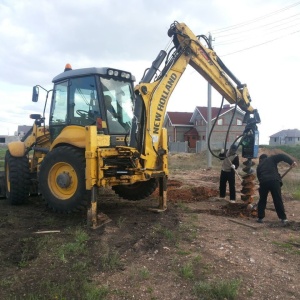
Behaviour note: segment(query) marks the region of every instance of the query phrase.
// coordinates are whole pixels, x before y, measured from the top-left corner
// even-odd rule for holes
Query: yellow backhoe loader
[[[172,39],[174,46],[168,53],[162,49],[137,86],[134,86],[135,78],[130,72],[111,68],[91,68],[72,70],[71,65],[66,65],[65,71],[53,78],[54,88],[49,91],[44,89],[46,93],[45,109],[43,115],[31,115],[34,124],[30,132],[19,142],[9,143],[5,159],[5,176],[6,196],[13,205],[26,202],[30,193],[39,193],[53,210],[61,212],[70,212],[83,209],[88,209],[88,220],[95,229],[99,224],[97,217],[97,190],[102,187],[111,187],[119,196],[129,200],[141,200],[152,194],[155,189],[159,186],[159,196],[157,210],[162,211],[167,207],[168,152],[167,132],[162,126],[168,102],[174,89],[189,64],[202,76],[230,103],[235,105],[245,112],[245,129],[239,143],[242,147],[242,156],[247,159],[245,171],[251,173],[252,158],[258,157],[258,132],[256,124],[260,122],[258,112],[250,104],[251,100],[247,87],[236,78],[218,57],[205,36],[197,36],[183,23],[174,22],[167,33]],[[51,93],[49,124],[45,125],[45,111],[48,97]],[[34,86],[32,100],[37,102],[41,86]],[[207,45],[200,43],[201,38]]]

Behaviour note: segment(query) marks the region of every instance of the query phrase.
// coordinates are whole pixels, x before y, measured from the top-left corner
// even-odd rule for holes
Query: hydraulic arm
[[[133,125],[130,135],[130,142],[129,146],[138,150],[141,154],[142,164],[146,171],[150,171],[161,170],[159,163],[163,164],[164,160],[160,158],[164,155],[164,150],[160,147],[162,137],[162,125],[167,106],[168,101],[181,76],[184,72],[188,64],[190,65],[200,74],[231,104],[236,104],[245,114],[244,123],[246,123],[246,127],[240,143],[243,148],[243,157],[247,158],[245,165],[244,172],[246,173],[245,178],[252,173],[251,165],[253,164],[251,159],[257,157],[258,145],[258,133],[256,124],[260,122],[259,114],[251,105],[251,98],[246,84],[242,84],[230,71],[212,49],[211,46],[205,47],[200,41],[201,36],[197,36],[183,23],[174,22],[170,27],[168,35],[173,38],[174,47],[168,54],[164,51],[161,51],[152,65],[147,71],[139,84],[135,87],[136,100],[135,104]],[[159,67],[166,58],[165,65],[160,73],[158,73]],[[252,200],[248,196],[242,200]]]

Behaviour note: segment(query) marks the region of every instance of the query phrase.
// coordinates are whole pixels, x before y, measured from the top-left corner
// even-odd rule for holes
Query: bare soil
[[[246,204],[240,200],[233,204],[218,197],[219,169],[201,169],[189,171],[177,169],[171,172],[168,184],[168,209],[162,213],[155,213],[147,209],[157,205],[157,193],[142,201],[136,202],[125,201],[115,196],[111,190],[103,190],[99,195],[100,210],[112,220],[97,230],[92,230],[87,227],[85,213],[70,215],[59,215],[47,209],[39,197],[32,198],[26,206],[10,206],[5,199],[0,201],[0,264],[1,274],[0,299],[30,299],[31,294],[40,295],[36,299],[86,299],[73,291],[69,297],[53,297],[46,294],[40,283],[44,281],[58,285],[74,276],[75,272],[71,266],[72,256],[64,263],[50,253],[55,250],[40,247],[42,238],[55,239],[59,245],[71,241],[70,229],[82,228],[88,233],[89,239],[86,245],[87,250],[82,257],[73,255],[77,261],[89,259],[86,275],[89,281],[99,287],[105,285],[111,290],[103,299],[209,299],[195,294],[194,289],[195,285],[200,282],[214,283],[223,281],[240,280],[240,284],[237,299],[300,299],[300,201],[295,200],[289,195],[284,195],[285,208],[290,222],[288,226],[283,226],[278,219],[271,198],[268,202],[265,224],[257,224],[255,211],[249,211]],[[104,269],[100,263],[102,255],[108,250],[119,254],[121,264],[117,268]],[[183,272],[185,266],[192,267],[192,276],[185,276]],[[57,229],[57,233],[39,234],[35,232]],[[241,183],[237,177],[238,200]]]

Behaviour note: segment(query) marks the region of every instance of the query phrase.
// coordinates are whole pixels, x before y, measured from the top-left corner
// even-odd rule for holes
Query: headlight
[[[126,79],[131,79],[131,74],[123,71],[121,73],[121,71],[109,69],[107,72],[107,73],[109,76],[113,76],[117,77],[119,76]]]
[[[128,79],[130,79],[130,74],[125,72],[122,72],[121,75],[121,77]]]

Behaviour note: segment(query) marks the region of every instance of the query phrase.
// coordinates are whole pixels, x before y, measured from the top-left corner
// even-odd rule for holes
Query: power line
[[[250,39],[254,39],[256,40],[260,38],[261,38],[265,39],[265,35],[267,35],[270,37],[271,35],[275,35],[281,32],[291,28],[294,29],[295,27],[299,28],[300,23],[298,21],[298,23],[288,26],[274,30],[271,30],[274,28],[269,28],[259,32],[259,35],[256,31],[256,33],[251,33],[245,34],[239,37],[234,38],[236,39],[227,40],[215,43],[215,46],[226,45],[228,45],[239,42],[242,42],[246,40],[249,41]],[[287,32],[287,34],[290,34],[295,31],[294,30],[291,32]],[[216,40],[219,38],[215,37],[215,41]]]
[[[300,1],[299,1],[288,6],[275,11],[271,13],[248,21],[220,29],[221,30],[212,32],[216,32],[216,36],[214,36],[214,40],[222,39],[221,41],[216,43],[214,46],[222,45],[229,46],[234,43],[243,42],[247,41],[249,46],[245,47],[242,49],[236,51],[230,52],[221,56],[226,56],[252,49],[275,41],[300,32],[298,19],[299,13],[277,20],[272,21],[274,22],[263,23],[257,26],[250,28],[244,30],[236,31],[237,28],[244,27],[248,25],[252,26],[254,21],[257,25],[258,22],[264,22],[265,19],[275,15],[281,14],[285,11],[294,7],[300,4]],[[249,45],[253,39],[255,39],[256,43],[251,45]],[[226,39],[226,37],[232,37],[236,36],[236,37],[232,39]],[[292,23],[292,24],[288,26],[284,26]],[[226,32],[226,34],[222,34],[222,32]],[[218,32],[221,33],[218,37]],[[258,41],[263,39],[263,41],[261,42]],[[267,35],[268,40],[265,39]],[[281,32],[280,36],[277,35]],[[286,32],[283,35],[282,32]]]
[[[256,18],[245,22],[239,23],[235,25],[230,26],[223,28],[215,30],[210,31],[215,34],[222,32],[236,29],[237,27],[239,28],[260,20],[265,19],[282,12],[296,6],[300,4],[300,1],[295,3],[281,9],[275,11],[269,14],[259,17]]]
[[[280,39],[285,38],[288,36],[286,35],[282,36],[281,36],[277,38],[275,38],[271,40],[269,40],[259,44],[253,45],[249,47],[235,51],[230,53],[224,54],[223,53],[222,57],[231,55],[237,53],[241,52],[257,47],[264,45],[268,43],[270,43]],[[296,31],[289,34],[290,35],[295,34],[300,32],[300,29]]]
[[[300,18],[292,19],[300,15],[300,13],[296,14],[285,18],[283,19],[277,20],[273,22],[265,24],[259,25],[255,27],[241,31],[230,33],[222,35],[215,35],[215,37],[220,38],[239,34],[243,34],[245,32],[253,31],[257,29],[264,29],[264,27],[268,27],[271,26],[273,27],[270,27],[271,29],[277,27],[281,26],[299,19]],[[275,25],[274,24],[275,24],[279,22],[281,22],[283,23]],[[287,22],[283,22],[281,21],[285,21]]]

